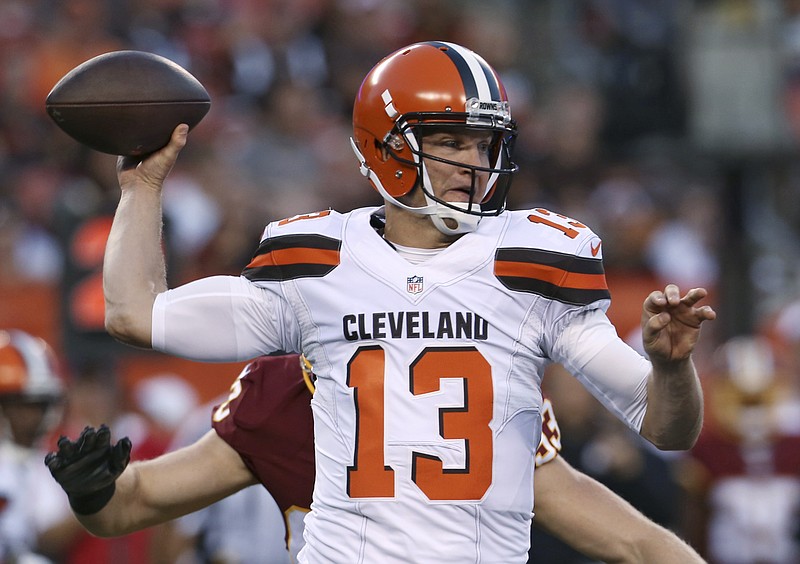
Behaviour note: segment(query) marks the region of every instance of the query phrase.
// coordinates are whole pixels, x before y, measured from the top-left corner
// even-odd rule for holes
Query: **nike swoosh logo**
[[[596,246],[592,244],[591,247],[591,253],[593,257],[596,257],[599,252],[600,249],[603,241],[599,241]]]

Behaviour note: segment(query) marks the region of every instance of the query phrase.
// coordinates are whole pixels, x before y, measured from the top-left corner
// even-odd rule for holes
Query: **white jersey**
[[[638,431],[646,404],[647,363],[620,342],[604,313],[609,303],[597,235],[576,221],[542,210],[510,212],[482,220],[479,230],[463,236],[432,259],[417,265],[405,261],[371,226],[372,207],[343,214],[329,211],[295,217],[268,225],[257,254],[240,279],[217,277],[160,295],[154,308],[153,345],[163,351],[206,360],[227,360],[277,350],[305,352],[318,378],[313,402],[317,469],[313,505],[306,524],[302,561],[354,563],[391,562],[526,562],[533,500],[533,465],[541,427],[541,377],[547,364],[560,361],[620,417]],[[612,348],[615,365],[597,371],[596,358],[607,358]]]
[[[36,551],[38,535],[64,520],[71,518],[72,513],[68,504],[67,497],[59,485],[52,478],[44,463],[45,451],[39,449],[20,447],[4,437],[0,443],[0,562],[22,561]]]

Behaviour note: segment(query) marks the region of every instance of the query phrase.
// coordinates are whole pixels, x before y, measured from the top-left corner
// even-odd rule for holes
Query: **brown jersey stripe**
[[[280,281],[308,277],[321,277],[332,271],[340,262],[341,241],[320,235],[286,235],[263,240],[254,257],[241,274],[252,281]]]
[[[577,273],[588,274],[604,274],[602,260],[598,258],[579,257],[575,255],[537,249],[521,248],[501,248],[496,251],[496,261],[527,263],[545,265]]]
[[[531,249],[508,248],[497,250],[494,268],[495,275],[504,286],[512,290],[537,294],[566,303],[582,305],[610,297],[601,260],[543,250]]]

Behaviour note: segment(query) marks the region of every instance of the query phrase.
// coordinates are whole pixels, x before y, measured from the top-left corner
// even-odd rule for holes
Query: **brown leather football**
[[[121,50],[100,55],[81,64],[62,77],[48,95],[46,101],[46,111],[59,127],[77,141],[95,150],[109,154],[139,157],[157,150],[166,145],[174,128],[182,122],[194,127],[209,111],[211,103],[208,92],[196,78],[178,64],[156,54],[131,50]]]

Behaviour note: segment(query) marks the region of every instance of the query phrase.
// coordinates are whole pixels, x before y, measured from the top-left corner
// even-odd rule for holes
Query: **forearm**
[[[252,474],[246,467],[237,453],[213,431],[209,431],[203,438],[188,447],[161,456],[153,460],[131,463],[117,480],[115,493],[107,505],[98,512],[90,515],[75,514],[83,526],[93,534],[105,537],[122,535],[165,522],[203,508],[256,482]]]
[[[692,359],[666,363],[654,363],[648,382],[648,404],[641,430],[641,435],[662,450],[686,450],[694,445],[701,430],[703,421],[703,402],[702,389]]]
[[[209,500],[206,496],[196,497],[180,483],[174,484],[170,481],[162,482],[157,470],[153,471],[153,461],[130,464],[117,481],[115,494],[106,506],[98,512],[90,515],[74,514],[80,522],[91,534],[102,537],[112,537],[125,535],[152,526],[160,524],[202,508],[225,496],[213,497]]]
[[[105,304],[106,328],[111,335],[125,343],[149,348],[151,344],[152,310],[155,295],[167,289],[165,265],[162,249],[162,218],[160,190],[147,186],[137,186],[123,191],[106,247],[103,272]]]
[[[112,336],[129,344],[146,347],[151,347],[152,306],[157,294],[166,290],[166,277],[161,237],[162,227],[161,195],[163,184],[187,140],[188,125],[182,124],[175,128],[168,144],[142,161],[132,158],[117,158],[117,175],[122,194],[107,245],[103,272],[106,314],[106,328]]]
[[[705,562],[701,556],[688,544],[674,533],[652,522],[652,531],[647,532],[647,537],[641,544],[638,551],[639,555],[637,562],[646,563],[673,564],[701,564]]]
[[[703,562],[696,552],[673,533],[648,519],[630,504],[599,482],[573,468],[559,457],[535,470],[535,525],[592,559],[609,563],[628,564],[689,564]]]

